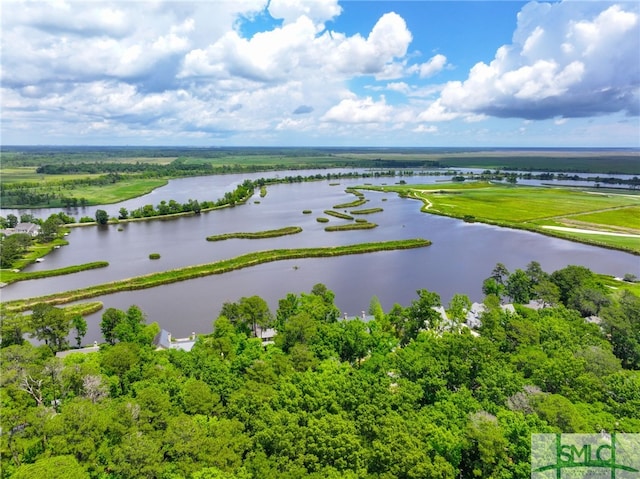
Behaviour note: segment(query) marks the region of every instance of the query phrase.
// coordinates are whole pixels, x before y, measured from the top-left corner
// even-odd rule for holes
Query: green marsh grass
[[[357,222],[348,224],[331,226],[325,227],[325,231],[329,232],[344,231],[355,230],[372,229],[378,226],[377,224],[368,222]]]
[[[72,274],[83,271],[106,267],[110,264],[105,261],[97,261],[99,262],[94,262],[60,268],[56,269],[28,272],[15,272],[11,270],[1,270],[0,275],[1,281],[8,284],[19,281],[27,280],[31,280]]]
[[[206,264],[198,265],[140,276],[75,290],[7,302],[5,305],[9,311],[27,311],[40,301],[55,305],[68,303],[123,291],[130,291],[151,288],[162,285],[216,274],[220,274],[269,262],[293,259],[331,257],[354,254],[362,254],[386,251],[426,247],[430,245],[430,241],[420,238],[380,242],[363,243],[351,245],[327,247],[271,250],[251,253],[237,257]]]
[[[368,208],[370,209],[352,210],[351,209],[350,214],[355,215],[363,215],[376,213],[385,211],[382,209],[384,208]]]
[[[351,216],[347,214],[338,212],[333,210],[326,210],[325,209],[324,214],[338,218],[348,220],[352,220],[355,219]]]
[[[207,241],[219,241],[229,239],[260,239],[276,237],[295,234],[302,232],[302,228],[295,226],[285,227],[285,228],[255,232],[240,232],[215,235],[207,237]]]

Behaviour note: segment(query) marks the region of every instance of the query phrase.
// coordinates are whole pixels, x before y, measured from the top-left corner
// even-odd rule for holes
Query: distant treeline
[[[66,162],[60,163],[50,163],[38,167],[36,171],[39,174],[61,175],[62,174],[96,174],[107,173],[111,174],[126,173],[144,173],[148,176],[158,176],[162,177],[173,176],[209,175],[214,173],[213,166],[209,163],[188,163],[183,158],[179,158],[168,164],[145,163],[139,162],[132,163],[118,162],[94,162],[70,163]]]

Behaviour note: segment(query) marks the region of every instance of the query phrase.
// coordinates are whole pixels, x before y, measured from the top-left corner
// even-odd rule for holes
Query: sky
[[[277,0],[130,1],[2,0],[1,8],[0,105],[0,142],[5,145],[260,146],[487,147],[640,147],[640,2],[580,0],[544,2],[501,1]]]

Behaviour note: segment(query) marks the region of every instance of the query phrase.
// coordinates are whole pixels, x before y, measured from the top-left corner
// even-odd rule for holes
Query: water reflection
[[[463,222],[419,212],[421,203],[389,194],[368,192],[366,208],[381,207],[385,211],[366,218],[380,225],[374,230],[327,233],[316,218],[337,204],[352,201],[355,197],[345,192],[346,186],[362,184],[362,180],[340,180],[339,186],[330,181],[272,185],[264,198],[254,197],[245,205],[177,219],[74,229],[68,238],[70,244],[51,253],[44,262],[30,266],[30,270],[49,269],[94,261],[109,261],[109,267],[61,277],[16,283],[2,290],[2,301],[68,290],[163,270],[210,262],[257,250],[337,245],[417,237],[429,238],[434,244],[427,248],[331,258],[283,261],[141,291],[120,293],[93,299],[103,301],[105,307],[127,308],[135,303],[147,313],[149,321],[156,321],[177,336],[209,331],[224,301],[237,301],[242,296],[261,295],[275,312],[278,300],[290,292],[309,291],[315,283],[324,283],[336,293],[336,304],[344,312],[354,316],[367,309],[372,296],[377,295],[386,311],[395,303],[406,305],[416,298],[416,289],[425,288],[438,292],[445,304],[456,293],[468,294],[473,301],[481,299],[481,285],[498,261],[512,269],[525,267],[532,260],[539,261],[545,270],[552,271],[570,264],[582,264],[597,272],[621,276],[628,272],[640,276],[640,259],[630,254],[583,245],[528,232]],[[209,197],[234,188],[240,176],[232,177],[189,178],[172,182],[157,200],[197,197],[207,189]],[[207,243],[206,236],[231,232],[275,229],[287,226],[302,226],[303,232],[297,235],[261,240],[237,239]],[[99,324],[102,311],[87,318],[89,329],[86,341],[100,340]],[[423,183],[427,180],[434,182],[440,177],[409,178],[407,182]],[[366,180],[373,184],[393,183],[392,178]],[[160,253],[161,259],[149,260],[149,253]],[[331,218],[331,224],[339,224],[342,220]],[[137,206],[148,200],[138,199]],[[118,204],[108,208],[118,211]],[[303,214],[308,208],[313,214]]]

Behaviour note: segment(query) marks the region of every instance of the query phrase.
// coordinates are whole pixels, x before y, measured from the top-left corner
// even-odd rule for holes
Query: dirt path
[[[543,229],[547,229],[566,232],[581,233],[586,234],[601,235],[622,237],[639,238],[640,240],[640,234],[621,233],[609,232],[602,231],[573,228],[554,226],[542,226]]]

